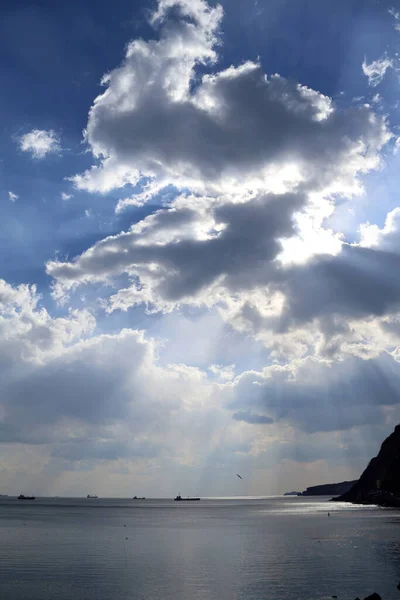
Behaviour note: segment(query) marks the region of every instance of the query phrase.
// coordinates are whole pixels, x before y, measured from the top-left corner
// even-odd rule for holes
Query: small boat
[[[135,496],[134,495],[133,500],[144,500],[147,498],[143,497],[139,497]]]
[[[200,497],[187,497],[183,498],[180,494],[173,499],[176,501],[199,501],[200,499]]]
[[[98,497],[97,495],[93,494],[88,494],[87,497],[87,499],[97,499]]]
[[[22,494],[21,494],[18,496],[18,500],[35,500],[35,497],[33,496],[26,496]]]

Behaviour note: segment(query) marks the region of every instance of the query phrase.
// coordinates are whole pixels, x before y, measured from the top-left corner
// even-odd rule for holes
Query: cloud
[[[141,282],[129,290],[123,290],[113,301],[115,307],[123,308],[141,302],[151,302],[160,307],[171,302],[188,301],[197,292],[209,288],[222,280],[230,289],[253,288],[260,284],[267,284],[269,271],[274,270],[271,264],[282,250],[281,240],[292,238],[296,233],[295,215],[307,204],[308,196],[299,190],[293,193],[260,195],[241,202],[227,199],[188,196],[179,198],[166,209],[158,211],[132,227],[130,231],[102,240],[71,263],[48,262],[47,272],[67,287],[82,282],[105,280],[126,272]],[[373,143],[381,145],[387,138],[381,123],[369,112],[368,122],[378,129],[376,133],[380,138]],[[359,168],[367,168],[360,155]],[[364,142],[357,141],[358,147],[365,147]],[[344,145],[348,149],[348,137]]]
[[[86,311],[69,311],[65,317],[52,318],[40,304],[40,298],[34,286],[23,285],[14,287],[0,279],[0,443],[18,443],[48,446],[53,456],[71,460],[116,460],[122,457],[154,457],[166,446],[173,455],[178,450],[175,435],[179,423],[190,422],[190,416],[198,412],[197,424],[200,429],[202,420],[208,418],[207,401],[210,392],[207,388],[205,375],[200,370],[182,365],[157,366],[156,343],[146,338],[141,331],[126,329],[112,335],[95,333],[96,323],[92,315]]]
[[[347,357],[343,360],[325,360],[309,357],[284,366],[277,365],[266,367],[263,372],[246,372],[237,378],[233,384],[226,384],[224,391],[228,404],[235,415],[250,414],[265,416],[277,422],[283,421],[304,432],[341,431],[364,425],[384,424],[386,420],[385,407],[398,404],[398,397],[400,389],[400,367],[397,354],[384,353],[373,359],[365,360],[358,357]],[[254,418],[254,423],[262,422]]]
[[[130,204],[141,205],[168,185],[181,192],[164,207],[131,226],[129,230],[102,240],[69,262],[48,261],[47,271],[54,279],[54,295],[62,300],[79,285],[105,283],[116,286],[122,275],[129,277],[129,285],[118,288],[102,304],[108,313],[143,304],[148,312],[170,312],[185,305],[216,307],[223,318],[238,330],[261,340],[280,360],[310,352],[332,356],[356,339],[369,356],[368,343],[359,329],[361,319],[380,318],[398,309],[399,289],[387,270],[397,262],[381,250],[351,247],[344,243],[341,235],[323,226],[334,209],[336,198],[350,198],[363,190],[361,176],[381,165],[380,151],[392,137],[385,119],[367,105],[341,110],[325,95],[277,75],[267,78],[260,63],[248,62],[206,75],[197,74],[195,65],[216,62],[222,12],[203,3],[172,2],[160,4],[150,21],[158,27],[159,39],[147,41],[137,40],[130,43],[123,64],[109,73],[104,81],[108,89],[96,99],[90,111],[85,138],[97,162],[91,169],[73,179],[76,186],[92,191],[103,191],[139,181],[139,193],[119,203],[118,211]]]
[[[394,252],[400,255],[400,208],[398,207],[389,212],[386,217],[384,226],[381,228],[374,224],[366,223],[360,225],[360,246],[370,248],[374,248],[390,252]]]
[[[112,439],[110,440],[81,440],[69,441],[58,445],[52,453],[53,457],[61,458],[70,462],[82,462],[115,461],[122,458],[133,460],[143,458],[151,458],[158,457],[162,450],[162,444],[153,444],[145,439],[140,439],[140,436],[132,441]]]
[[[81,281],[101,280],[124,271],[133,275],[137,273],[146,284],[143,290],[136,286],[131,290],[132,298],[128,301],[127,306],[148,300],[160,307],[171,305],[184,301],[196,303],[196,296],[208,290],[223,278],[239,288],[241,279],[246,287],[252,273],[267,276],[269,263],[275,259],[281,248],[278,238],[289,236],[293,233],[292,213],[301,205],[302,197],[298,195],[288,195],[281,197],[262,197],[243,204],[225,204],[214,207],[205,199],[203,208],[198,211],[190,208],[191,198],[182,198],[178,203],[179,209],[172,208],[160,211],[132,227],[130,232],[107,238],[81,256],[78,261],[68,264],[52,262],[47,265],[48,273],[67,284]],[[112,301],[116,303],[124,299],[120,296]],[[175,235],[179,235],[179,244],[175,240]]]
[[[245,422],[249,424],[260,424],[264,425],[266,424],[270,424],[274,422],[270,417],[250,412],[251,411],[241,411],[233,413],[232,417],[236,420]]]
[[[32,157],[36,159],[41,159],[50,154],[58,154],[61,149],[59,137],[57,135],[53,130],[43,130],[33,129],[33,130],[23,135],[19,139],[19,146],[22,151],[31,153]]]
[[[11,191],[8,191],[8,193],[9,199],[13,202],[14,202],[19,199],[19,195],[18,195]]]
[[[314,259],[307,264],[288,271],[284,283],[279,286],[286,298],[281,317],[281,327],[286,328],[291,320],[303,323],[307,323],[318,317],[339,316],[350,318],[365,318],[371,315],[382,315],[392,310],[398,310],[400,298],[400,286],[392,274],[400,265],[400,257],[387,252],[351,246],[345,246],[337,257],[321,256]]]
[[[338,196],[350,197],[362,191],[360,175],[380,166],[380,150],[391,137],[385,118],[376,115],[368,104],[339,111],[330,99],[317,91],[275,75],[267,78],[260,63],[250,62],[202,75],[195,71],[198,64],[215,64],[221,37],[222,10],[199,0],[191,3],[174,0],[160,3],[150,19],[159,36],[151,41],[135,40],[128,45],[124,62],[104,77],[105,92],[96,98],[90,110],[85,138],[96,162],[90,170],[73,178],[76,187],[100,193],[129,183],[139,183],[139,193],[119,203],[119,211],[128,204],[140,205],[169,184],[185,193],[122,233],[100,241],[70,262],[50,261],[46,270],[55,280],[55,290],[59,298],[80,284],[107,282],[114,285],[121,274],[127,274],[132,284],[118,291],[105,304],[108,311],[123,310],[143,302],[149,310],[171,311],[184,304],[213,306],[239,302],[245,307],[254,295],[276,315],[290,288],[285,279],[296,280],[293,263],[306,263],[319,255],[341,255],[341,237],[322,227]]]
[[[376,105],[380,105],[382,102],[383,101],[383,97],[378,93],[374,95],[372,99],[372,103]]]
[[[294,333],[308,324],[317,324],[326,340],[335,331],[347,336],[349,331],[343,320],[350,319],[354,321],[392,313],[400,307],[400,286],[392,275],[400,266],[400,257],[392,253],[387,243],[378,248],[343,245],[338,255],[319,254],[302,264],[283,266],[278,262],[282,237],[290,237],[294,230],[292,215],[300,196],[264,198],[242,204],[226,205],[207,212],[207,218],[212,219],[204,233],[193,211],[160,210],[127,233],[103,240],[72,263],[48,263],[48,272],[66,285],[105,279],[125,271],[135,280],[131,288],[123,288],[109,298],[108,310],[122,309],[145,302],[150,310],[170,311],[182,304],[213,306],[218,305],[224,318],[240,330],[257,337],[265,331],[264,341],[270,345],[284,340],[287,333]],[[318,330],[312,333],[314,344],[318,338]],[[192,239],[192,231],[198,232],[198,239]],[[174,241],[179,234],[179,242]],[[305,347],[311,348],[308,341]]]
[[[308,462],[320,459],[345,462],[357,450],[364,461],[371,450],[357,446],[354,426],[384,425],[392,408],[398,405],[399,373],[398,353],[382,353],[370,361],[345,355],[339,360],[306,359],[289,362],[285,365],[271,365],[259,371],[246,370],[235,378],[231,368],[210,365],[210,375],[200,369],[181,364],[159,364],[157,343],[140,331],[128,329],[112,334],[101,334],[92,315],[86,311],[68,311],[64,317],[52,318],[43,307],[34,286],[12,286],[0,279],[0,439],[5,453],[11,445],[15,457],[21,446],[28,446],[28,456],[42,457],[42,476],[50,480],[68,470],[83,470],[91,478],[103,464],[112,479],[120,469],[130,475],[141,467],[145,475],[136,473],[139,482],[152,481],[151,469],[158,468],[154,494],[177,483],[184,471],[186,481],[196,486],[204,473],[211,479],[228,466],[246,465],[246,469],[274,467],[287,461]],[[216,494],[230,486],[219,478],[207,487]],[[351,431],[352,448],[343,447],[346,431]],[[96,481],[101,481],[106,472],[101,471]],[[14,469],[14,463],[10,460],[6,469]]]
[[[210,365],[209,370],[212,374],[219,378],[222,381],[228,381],[233,379],[234,377],[234,369],[235,365],[231,365],[227,366],[218,365],[212,364],[214,365]]]
[[[345,193],[356,191],[355,173],[376,166],[376,153],[387,134],[383,120],[375,119],[369,107],[360,107],[344,114],[333,106],[331,99],[316,91],[277,75],[267,78],[260,63],[249,61],[209,75],[201,75],[196,72],[196,65],[216,62],[222,14],[220,7],[211,8],[201,0],[191,3],[175,0],[168,3],[168,8],[175,7],[177,12],[170,13],[162,2],[150,21],[159,26],[159,40],[134,40],[128,45],[124,62],[102,79],[107,91],[96,98],[90,110],[85,139],[97,163],[92,168],[72,178],[77,188],[103,193],[130,183],[144,186],[143,191],[120,202],[119,210],[130,204],[138,205],[169,184],[207,195],[230,193],[244,198],[259,193],[283,193],[294,190],[300,183],[312,184],[313,189]]]
[[[165,152],[165,144],[177,122],[174,109],[186,104],[186,95],[193,78],[195,65],[216,62],[216,53],[213,47],[218,41],[218,29],[222,14],[221,6],[211,8],[202,0],[195,0],[191,3],[182,0],[168,2],[160,1],[150,20],[155,28],[160,28],[160,39],[156,41],[135,40],[128,45],[124,64],[106,75],[102,81],[107,88],[106,92],[96,99],[91,109],[85,136],[95,157],[101,158],[101,166],[95,166],[84,174],[72,178],[77,187],[93,191],[105,192],[115,187],[120,187],[127,183],[134,183],[141,178],[141,171],[148,170],[150,175],[157,169],[155,161],[157,157],[150,156],[144,147],[143,133],[134,130],[141,118],[146,117],[140,128],[145,133],[152,119],[154,132],[159,128],[161,119],[166,130],[162,135],[160,151]],[[131,142],[125,152],[143,155],[143,165],[132,163],[132,157],[127,156],[127,161],[122,158],[123,149],[111,146],[118,145],[123,127],[128,127],[126,140],[137,138],[136,152]],[[187,133],[177,129],[176,142]],[[173,9],[177,10],[180,18],[175,19]],[[132,114],[138,117],[132,125]],[[117,109],[114,120],[111,113]],[[111,132],[116,127],[115,135]],[[144,109],[147,103],[149,110]]]
[[[61,199],[65,201],[69,200],[69,199],[73,198],[73,194],[70,194],[63,192],[61,194]]]
[[[393,59],[388,58],[385,54],[380,58],[375,60],[368,64],[365,57],[362,65],[362,69],[365,75],[367,76],[369,85],[375,87],[380,84],[389,68],[393,68]]]
[[[389,14],[390,14],[394,17],[395,21],[395,29],[398,31],[400,31],[400,12],[397,11],[393,8],[389,8],[391,9],[388,9]]]

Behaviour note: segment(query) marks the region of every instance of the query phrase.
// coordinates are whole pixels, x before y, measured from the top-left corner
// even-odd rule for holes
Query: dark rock
[[[338,483],[326,484],[308,487],[302,494],[304,496],[327,495],[338,495],[343,494],[349,491],[353,487],[357,480],[352,481],[346,481]]]
[[[359,503],[376,504],[387,506],[400,506],[400,478],[398,474],[400,471],[400,425],[397,425],[394,431],[389,437],[385,439],[377,456],[371,460],[359,479],[351,489],[334,500]]]
[[[365,598],[364,600],[382,600],[381,596],[379,594],[375,593],[373,593],[373,594]]]

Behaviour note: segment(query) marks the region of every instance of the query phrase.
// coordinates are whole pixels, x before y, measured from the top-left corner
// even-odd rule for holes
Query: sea
[[[346,600],[361,599],[375,591],[385,600],[400,599],[397,585],[400,580],[400,510],[328,502],[326,497],[203,498],[198,502],[175,502],[171,499],[108,499],[38,498],[33,501],[21,501],[11,498],[0,498],[0,600],[315,600],[336,598]]]

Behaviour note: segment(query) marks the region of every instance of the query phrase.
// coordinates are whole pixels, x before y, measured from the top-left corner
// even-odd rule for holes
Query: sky
[[[166,0],[61,2],[7,0],[1,4],[0,66],[4,91],[0,99],[0,203],[0,245],[0,493],[78,496],[94,493],[110,497],[194,495],[211,496],[273,495],[324,483],[356,478],[400,419],[400,204],[397,181],[400,163],[400,119],[399,90],[400,4],[378,0],[223,0]]]

